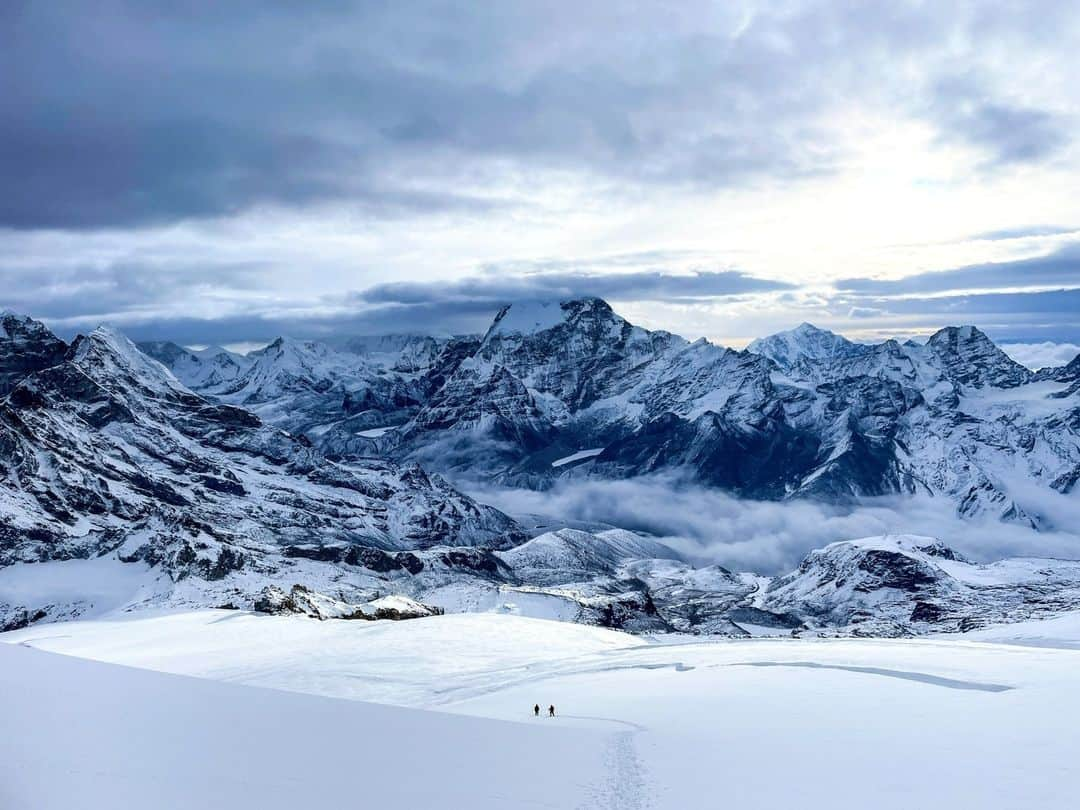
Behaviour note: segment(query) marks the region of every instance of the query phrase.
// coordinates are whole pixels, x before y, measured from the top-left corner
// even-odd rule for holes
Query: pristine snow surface
[[[318,621],[223,611],[198,611],[41,625],[0,636],[0,640],[40,649],[0,645],[0,806],[36,808],[386,806],[446,808],[846,808],[1032,808],[1073,806],[1080,777],[1080,657],[1077,616],[980,631],[980,636],[1042,646],[974,643],[966,640],[766,639],[726,642],[674,637],[655,641],[597,628],[500,615],[452,615],[401,622]],[[45,650],[231,683],[214,683],[50,655]],[[556,704],[558,718],[532,717],[532,704]]]

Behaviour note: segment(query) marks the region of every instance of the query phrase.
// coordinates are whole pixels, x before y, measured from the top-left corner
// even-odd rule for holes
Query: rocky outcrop
[[[301,584],[294,584],[288,592],[275,585],[268,586],[255,598],[253,607],[256,612],[278,615],[300,615],[322,620],[332,619],[359,620],[403,620],[440,615],[442,611],[404,596],[383,597],[361,605],[351,604],[340,599],[317,592]]]

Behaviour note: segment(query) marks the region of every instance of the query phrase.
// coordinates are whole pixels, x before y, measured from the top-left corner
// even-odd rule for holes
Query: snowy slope
[[[113,810],[117,808],[294,810],[299,807],[398,806],[436,810],[467,808],[501,810],[509,806],[577,807],[602,794],[606,735],[590,730],[518,724],[239,686],[108,665],[0,643],[0,713],[5,731],[0,737],[0,806],[14,810]],[[559,778],[539,778],[538,770]]]
[[[155,777],[161,800],[204,789],[186,777],[194,769],[208,790],[233,790],[240,769],[256,806],[281,807],[264,789],[306,803],[335,799],[345,772],[355,796],[379,804],[386,784],[406,783],[396,801],[410,806],[481,807],[494,795],[506,806],[670,808],[723,806],[831,810],[867,807],[933,810],[971,806],[991,810],[1072,806],[1080,771],[1080,695],[1074,686],[1080,651],[948,641],[776,640],[647,643],[621,633],[504,616],[450,616],[376,625],[204,612],[109,622],[79,622],[0,636],[0,640],[114,662],[229,681],[231,685],[196,682],[48,656],[39,651],[0,645],[3,717],[16,723],[17,733],[3,737],[0,761],[27,775],[0,788],[31,790],[46,766],[49,795],[67,799],[104,782],[134,791]],[[239,684],[440,710],[456,717],[241,688]],[[556,705],[557,718],[532,718],[532,704]],[[282,728],[300,745],[279,745]],[[436,788],[444,804],[427,805]]]

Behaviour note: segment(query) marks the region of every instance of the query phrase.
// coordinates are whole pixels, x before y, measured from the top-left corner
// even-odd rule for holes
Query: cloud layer
[[[1077,143],[1080,11],[1071,4],[954,3],[756,2],[568,6],[543,2],[452,4],[441,2],[199,3],[181,13],[168,3],[107,0],[89,9],[76,3],[6,3],[0,11],[0,72],[11,77],[0,105],[0,304],[37,314],[64,331],[112,320],[142,335],[208,342],[385,329],[473,330],[500,303],[525,296],[600,295],[625,305],[646,325],[733,342],[808,320],[867,332],[924,331],[957,320],[982,320],[992,335],[1017,341],[1080,340],[1075,315],[1080,159]]]
[[[557,522],[571,520],[606,523],[655,535],[696,564],[720,564],[732,570],[776,574],[792,571],[809,551],[837,541],[890,533],[911,533],[937,537],[976,561],[987,561],[1012,556],[1048,556],[1074,559],[1080,557],[1080,536],[1068,528],[1080,524],[1080,505],[1061,496],[1046,504],[1063,530],[1042,532],[991,520],[963,520],[956,516],[954,505],[943,498],[870,499],[853,506],[831,506],[815,502],[795,501],[779,503],[739,500],[716,491],[692,487],[664,478],[618,481],[573,481],[546,492],[497,489],[474,489],[471,494],[511,514],[534,514],[546,516]]]
[[[873,10],[856,3],[682,4],[640,3],[631,14],[613,7],[480,3],[464,15],[450,3],[267,4],[250,2],[204,5],[198,14],[178,14],[166,4],[111,1],[88,10],[62,4],[14,3],[5,9],[0,68],[19,77],[2,108],[0,223],[14,228],[136,226],[188,217],[220,217],[263,202],[301,206],[317,201],[349,201],[377,214],[478,204],[452,187],[461,174],[496,170],[496,163],[585,172],[639,185],[740,185],[764,177],[812,176],[836,171],[845,158],[833,116],[850,100],[898,108],[935,130],[937,138],[975,148],[986,166],[1038,163],[1054,158],[1070,143],[1069,115],[1053,106],[1016,98],[1000,84],[1002,66],[974,43],[995,40],[1009,57],[1024,46],[1054,49],[1076,21],[1064,4],[1045,5],[1038,15],[974,2],[959,9],[903,3]],[[883,82],[876,71],[906,66],[903,81]]]

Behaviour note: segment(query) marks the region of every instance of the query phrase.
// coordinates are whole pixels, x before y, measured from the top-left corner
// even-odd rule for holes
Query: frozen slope
[[[604,735],[580,729],[537,727],[226,684],[110,665],[0,644],[0,807],[13,810],[114,810],[118,808],[258,810],[293,810],[304,807],[395,807],[485,810],[512,807],[574,807],[603,795]]]
[[[616,632],[506,616],[461,615],[394,623],[323,622],[207,611],[39,627],[0,637],[46,649],[254,685],[372,700],[521,723],[521,734],[538,734],[553,726],[569,733],[550,749],[551,738],[511,742],[466,772],[521,789],[517,782],[558,783],[560,794],[537,800],[539,806],[576,808],[573,783],[587,784],[588,807],[651,808],[711,807],[778,808],[1032,808],[1072,806],[1080,776],[1080,693],[1075,687],[1080,651],[940,640],[773,640],[655,643]],[[411,787],[420,790],[427,779],[463,771],[457,746],[413,742]],[[309,724],[294,732],[288,712],[276,736],[257,726],[265,741],[286,733],[304,748],[338,763],[334,735],[317,736]],[[462,726],[463,732],[489,735],[459,743],[471,753],[500,735],[492,727]],[[557,705],[559,718],[535,720],[528,709],[535,703]],[[564,743],[575,759],[570,771],[552,760]],[[446,796],[446,808],[485,806]],[[601,733],[600,755],[593,747],[580,733]],[[43,698],[30,704],[46,718],[53,709]],[[503,806],[531,806],[509,793]],[[266,768],[280,774],[281,761],[269,757]],[[387,748],[396,745],[396,730],[382,737]],[[281,694],[283,705],[299,697]],[[136,755],[126,747],[117,759]]]

